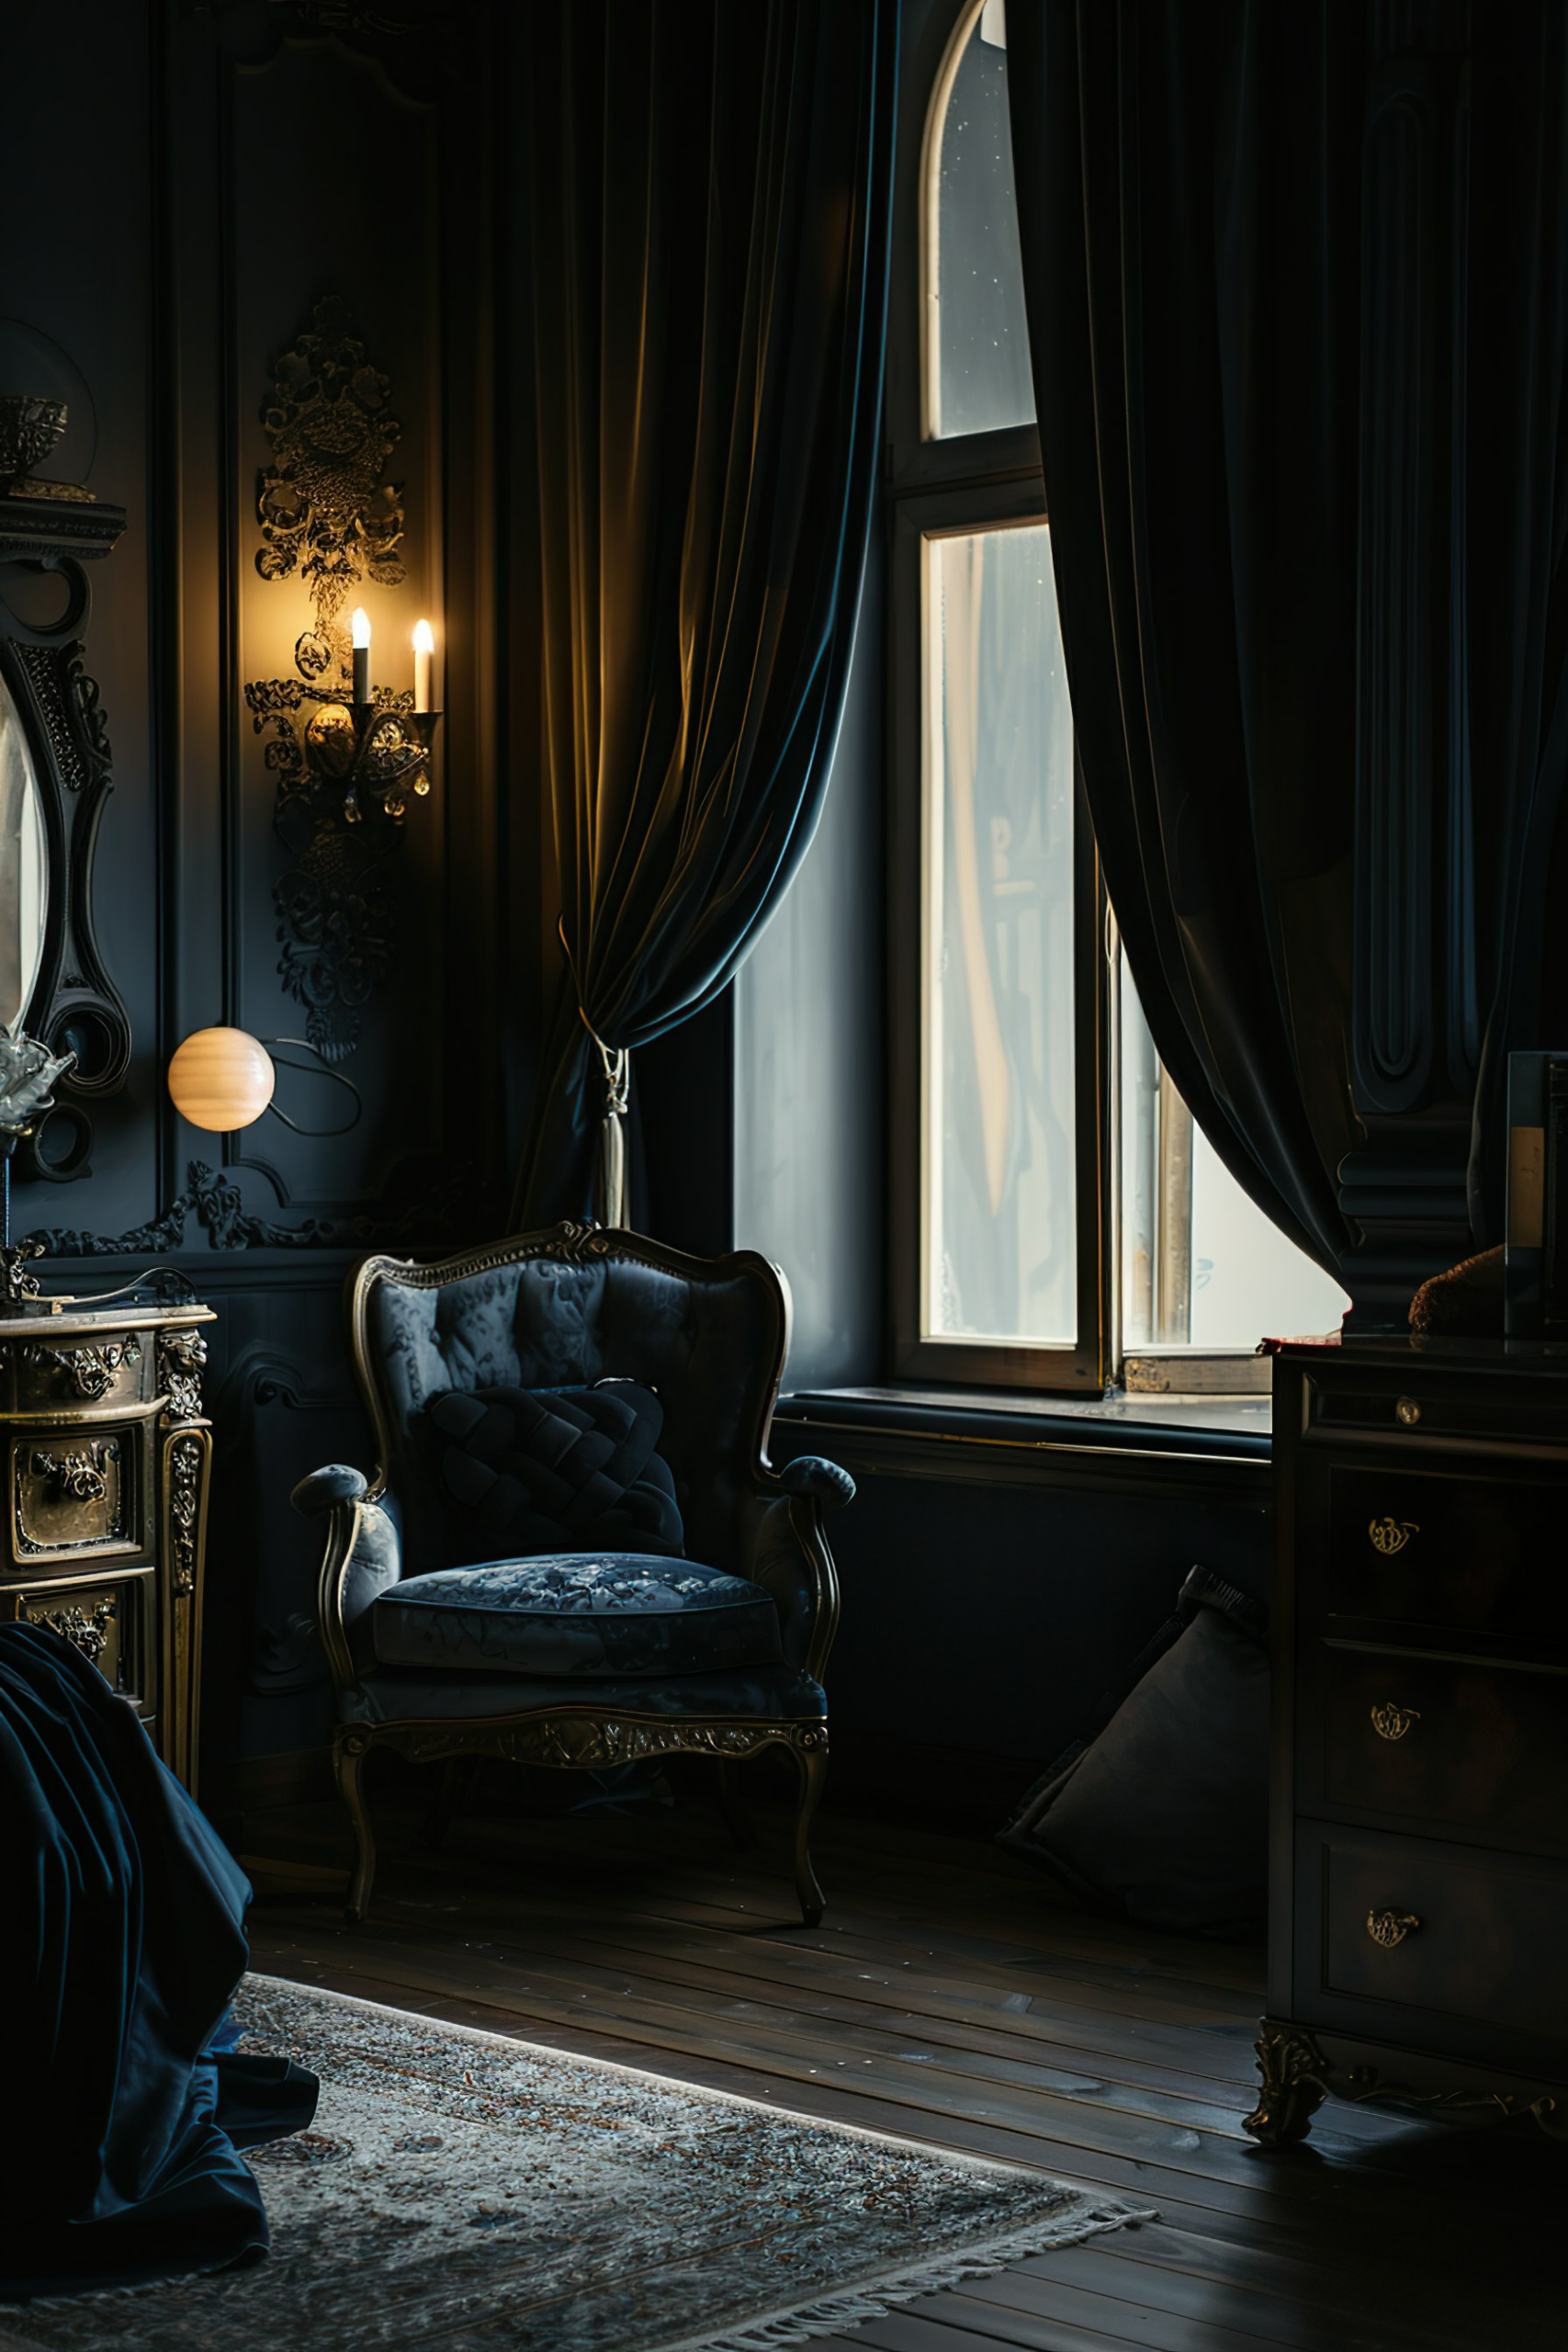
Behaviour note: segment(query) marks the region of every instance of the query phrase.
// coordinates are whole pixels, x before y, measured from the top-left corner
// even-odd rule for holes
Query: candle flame
[[[371,628],[368,616],[364,608],[355,608],[352,616],[352,642],[355,650],[367,650],[371,642]]]
[[[434,635],[430,621],[422,618],[415,625],[412,642],[415,652],[430,654],[434,652]]]

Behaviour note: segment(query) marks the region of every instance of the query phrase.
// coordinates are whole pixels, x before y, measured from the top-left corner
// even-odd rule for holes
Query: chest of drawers
[[[1274,1364],[1274,1450],[1278,1544],[1274,1598],[1269,2007],[1258,2049],[1263,2092],[1245,2128],[1268,2144],[1302,2138],[1323,2098],[1399,2099],[1433,2111],[1468,2108],[1568,2117],[1568,2016],[1564,2000],[1568,1892],[1568,1351],[1538,1344],[1392,1339],[1280,1349]]]
[[[202,1411],[201,1380],[210,1308],[191,1305],[80,1308],[10,1317],[0,1322],[0,1474],[4,1478],[6,1533],[0,1544],[0,1620],[45,1623],[74,1643],[142,1717],[164,1760],[193,1792],[196,1781],[201,1597],[210,1431]]]

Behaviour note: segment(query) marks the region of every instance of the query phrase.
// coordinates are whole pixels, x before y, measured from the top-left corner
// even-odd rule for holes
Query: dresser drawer
[[[1314,1448],[1329,1440],[1386,1442],[1418,1453],[1456,1440],[1460,1444],[1560,1450],[1568,1441],[1568,1393],[1520,1377],[1500,1376],[1487,1383],[1466,1380],[1416,1361],[1394,1377],[1356,1379],[1344,1374],[1303,1381],[1303,1436]]]
[[[141,1571],[114,1581],[73,1582],[66,1590],[56,1588],[6,1596],[7,1604],[22,1621],[47,1626],[77,1647],[105,1677],[114,1690],[146,1714],[155,1700],[155,1669],[150,1620],[153,1593],[151,1571]]]
[[[1555,1481],[1336,1465],[1303,1483],[1305,1551],[1299,1596],[1308,1621],[1320,1610],[1339,1617],[1506,1637],[1568,1641],[1568,1485]]]
[[[1316,1645],[1303,1658],[1298,1735],[1299,1800],[1303,1810],[1371,1813],[1401,1818],[1434,1836],[1468,1836],[1543,1855],[1568,1851],[1568,1677],[1519,1668]]]
[[[1563,1951],[1568,1933],[1568,1867],[1491,1855],[1421,1838],[1357,1832],[1310,1821],[1298,1824],[1296,1856],[1295,2016],[1417,2048],[1424,2043],[1498,2064],[1568,2055],[1568,2027],[1563,2000]]]
[[[62,1415],[122,1408],[145,1403],[156,1394],[156,1333],[124,1330],[99,1338],[79,1334],[16,1342],[9,1350],[12,1410],[24,1415]]]
[[[143,1551],[146,1547],[145,1423],[134,1421],[39,1430],[13,1435],[11,1442],[11,1574],[37,1574],[41,1563],[53,1568],[107,1551]]]

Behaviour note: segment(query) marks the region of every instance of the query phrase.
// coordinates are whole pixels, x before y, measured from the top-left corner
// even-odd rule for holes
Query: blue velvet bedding
[[[69,1643],[36,1625],[0,1624],[0,2013],[6,2022],[3,2120],[0,2124],[0,2302],[254,2262],[265,2250],[268,2229],[259,2190],[239,2151],[305,2128],[316,2108],[316,2080],[291,2063],[223,2048],[228,2001],[246,1964],[246,1881],[198,1809],[157,1758],[138,1719]]]

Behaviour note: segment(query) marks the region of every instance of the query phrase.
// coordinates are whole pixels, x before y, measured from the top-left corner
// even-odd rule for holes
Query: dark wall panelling
[[[114,753],[113,790],[107,802],[96,908],[99,947],[140,1037],[153,1010],[156,865],[148,601],[149,526],[142,490],[149,422],[147,258],[152,230],[148,136],[152,65],[144,10],[134,6],[93,9],[93,70],[83,72],[84,24],[78,11],[0,9],[0,87],[14,95],[0,169],[6,211],[5,266],[0,280],[0,374],[42,376],[5,389],[56,392],[68,399],[71,414],[57,471],[127,511],[127,528],[112,556],[95,567],[86,668],[98,684]],[[144,1075],[134,1063],[123,1091],[93,1103],[92,1170],[107,1188],[134,1186],[144,1152]],[[62,110],[70,106],[69,163],[62,149]],[[38,1185],[30,1193],[49,1201],[57,1188]]]
[[[324,1748],[333,1719],[330,1679],[314,1633],[319,1544],[288,1499],[294,1483],[324,1460],[339,1459],[368,1466],[374,1453],[344,1338],[342,1286],[353,1252],[234,1253],[201,1270],[202,1290],[220,1314],[212,1331],[205,1394],[216,1432],[203,1632],[205,1720],[201,1790],[208,1810],[226,1824],[237,1801],[242,1759]]]
[[[2,311],[68,355],[93,408],[96,446],[76,476],[128,511],[121,545],[96,571],[86,664],[100,684],[114,767],[95,893],[100,947],[130,1014],[133,1051],[122,1091],[96,1105],[91,1175],[73,1184],[19,1183],[15,1224],[56,1236],[49,1286],[85,1293],[118,1283],[152,1256],[173,1260],[219,1311],[205,1394],[218,1428],[207,1593],[204,1795],[221,1817],[235,1801],[242,1761],[308,1751],[324,1738],[330,1701],[313,1632],[317,1544],[288,1503],[297,1477],[323,1459],[371,1460],[343,1338],[342,1278],[364,1247],[434,1248],[490,1231],[508,1192],[501,1074],[537,1023],[536,857],[511,855],[503,798],[498,647],[505,639],[495,445],[507,395],[495,378],[495,8],[489,0],[382,0],[370,11],[321,0],[88,0],[73,10],[0,17],[0,75],[12,88],[73,92],[72,169],[60,171],[57,109],[18,106],[4,164],[11,231]],[[227,1139],[185,1126],[164,1087],[169,1054],[189,1030],[227,1021],[267,1038],[305,1035],[305,1013],[280,979],[276,887],[290,860],[274,828],[275,779],[244,700],[249,680],[296,677],[294,645],[313,612],[305,583],[258,575],[257,476],[275,458],[262,417],[277,361],[332,294],[343,295],[400,429],[386,473],[405,506],[401,585],[355,585],[376,627],[374,674],[390,687],[412,686],[412,621],[427,616],[437,628],[435,786],[389,847],[395,927],[344,1068],[366,1099],[361,1124],[339,1140],[299,1137],[272,1119]],[[348,1099],[323,1082],[284,1072],[278,1098],[305,1125],[336,1124]]]
[[[1368,11],[1377,64],[1369,94],[1362,160],[1359,624],[1352,1096],[1365,1137],[1340,1166],[1340,1204],[1363,1230],[1352,1287],[1363,1316],[1398,1324],[1416,1284],[1471,1249],[1466,1180],[1480,1035],[1481,969],[1476,929],[1465,611],[1467,238],[1457,230],[1468,201],[1470,126],[1465,12],[1434,12],[1429,26],[1393,0]]]
[[[820,1453],[844,1464],[859,1484],[854,1504],[831,1519],[828,1531],[843,1587],[843,1619],[827,1678],[832,1711],[835,1786],[979,1830],[1000,1826],[996,1806],[1009,1804],[1066,1743],[1090,1708],[1169,1612],[1187,1568],[1200,1562],[1265,1599],[1269,1577],[1269,1469],[1267,1460],[1162,1459],[1131,1449],[1109,1454],[1035,1443],[997,1444],[833,1426],[830,1418],[776,1420],[770,1452],[775,1463]]]
[[[527,10],[479,1],[85,0],[69,11],[0,11],[0,82],[16,90],[71,91],[71,167],[60,168],[58,107],[15,106],[3,164],[12,227],[2,309],[69,354],[96,415],[90,484],[129,513],[124,539],[96,571],[87,665],[101,685],[114,764],[96,879],[98,936],[134,1039],[125,1088],[96,1106],[92,1174],[75,1184],[19,1186],[17,1224],[60,1234],[51,1283],[87,1292],[166,1257],[218,1310],[205,1393],[217,1427],[205,1634],[203,1794],[226,1821],[246,1788],[295,1786],[294,1759],[321,1751],[330,1700],[312,1629],[317,1543],[287,1498],[316,1463],[371,1459],[344,1347],[341,1284],[358,1250],[379,1242],[413,1250],[498,1229],[558,960],[539,760],[525,158],[496,133],[504,86],[528,70]],[[847,1605],[832,1674],[838,1787],[890,1788],[917,1811],[958,1803],[983,1827],[1161,1618],[1191,1560],[1261,1579],[1264,1471],[1120,1462],[780,1425],[774,1451],[840,1453],[863,1482],[858,1504],[833,1526]],[[340,1141],[297,1138],[271,1120],[228,1141],[184,1126],[164,1089],[168,1055],[190,1029],[228,1020],[271,1037],[305,1034],[279,979],[275,890],[289,859],[274,829],[275,780],[243,698],[247,682],[288,677],[311,602],[300,581],[257,575],[256,476],[274,458],[261,415],[276,362],[330,294],[344,295],[401,427],[386,479],[402,487],[406,582],[364,590],[383,681],[410,684],[409,628],[424,611],[439,631],[437,784],[394,848],[395,940],[344,1067],[367,1097],[363,1124]],[[760,997],[746,1036],[765,1113],[750,1140],[773,1195],[761,1227],[728,1182],[736,1026],[729,1001],[638,1059],[652,1227],[698,1249],[724,1247],[734,1218],[816,1293],[794,1379],[874,1378],[882,1314],[878,936],[843,922],[880,857],[880,615],[874,578],[818,861],[745,986],[793,988],[816,910],[840,943],[817,977],[838,1019],[820,1060],[800,1038],[773,1067]],[[287,1077],[287,1105],[310,1125],[336,1115],[332,1090]]]

